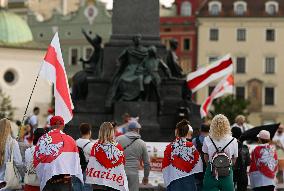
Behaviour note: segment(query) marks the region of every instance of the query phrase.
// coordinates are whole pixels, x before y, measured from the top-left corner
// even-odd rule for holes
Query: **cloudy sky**
[[[174,0],[160,0],[160,2],[164,5],[168,7],[169,5],[170,7],[173,1],[174,3]],[[113,0],[100,0],[103,2],[107,2],[107,8],[110,9],[112,8],[112,4]]]

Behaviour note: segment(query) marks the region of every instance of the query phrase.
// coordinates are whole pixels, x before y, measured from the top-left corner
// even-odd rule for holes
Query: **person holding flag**
[[[39,179],[40,185],[40,190],[49,191],[72,191],[71,176],[75,176],[79,178],[83,183],[83,177],[81,168],[79,155],[75,140],[71,137],[63,133],[64,125],[64,121],[62,117],[58,116],[51,117],[50,123],[52,130],[48,133],[44,135],[39,139],[34,151],[33,162],[34,166]]]
[[[162,164],[162,170],[165,184],[167,187],[167,191],[186,191],[184,190],[196,191],[197,189],[195,181],[195,177],[194,174],[199,173],[203,171],[203,167],[201,158],[198,151],[195,147],[192,142],[188,141],[187,139],[190,134],[190,129],[192,129],[187,120],[183,120],[176,125],[175,135],[176,133],[176,139],[171,143],[167,146],[164,152],[164,158]]]
[[[93,190],[100,191],[104,190],[107,191],[117,191],[115,190],[124,191],[128,191],[128,182],[124,168],[125,162],[125,158],[122,146],[114,141],[115,133],[113,126],[111,122],[104,122],[100,127],[99,134],[99,138],[97,142],[93,146],[91,151],[88,165],[86,171],[86,184],[93,184]]]

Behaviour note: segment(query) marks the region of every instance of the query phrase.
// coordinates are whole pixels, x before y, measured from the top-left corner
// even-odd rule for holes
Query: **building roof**
[[[207,0],[203,5],[199,11],[198,13],[198,17],[273,17],[271,18],[279,17],[283,17],[284,15],[284,1],[282,0]],[[210,15],[209,8],[210,1],[211,2],[219,2],[223,5],[222,6],[220,14],[216,15]],[[247,11],[242,15],[236,15],[234,9],[234,3],[236,2],[245,2],[247,5]],[[269,2],[274,2],[278,3],[279,7],[277,13],[273,15],[269,15],[266,11],[266,3]]]
[[[4,9],[0,9],[0,44],[11,45],[15,45],[30,42],[33,40],[33,37],[30,29],[27,23],[19,16]]]

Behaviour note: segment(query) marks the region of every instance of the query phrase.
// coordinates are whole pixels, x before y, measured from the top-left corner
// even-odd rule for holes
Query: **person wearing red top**
[[[252,151],[251,156],[250,175],[249,173],[251,185],[254,191],[274,191],[275,185],[275,181],[274,181],[277,170],[278,164],[278,159],[277,154],[273,146],[269,144],[270,142],[270,133],[265,130],[261,130],[257,136],[260,144]]]

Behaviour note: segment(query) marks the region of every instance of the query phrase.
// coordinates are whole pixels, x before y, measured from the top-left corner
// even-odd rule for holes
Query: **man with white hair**
[[[246,124],[246,117],[243,115],[239,115],[235,118],[235,122],[232,126],[232,128],[235,127],[237,127],[241,129],[242,133],[243,133],[249,129],[251,128],[251,124],[250,126],[247,122]]]
[[[125,158],[126,160],[125,169],[128,181],[129,189],[129,191],[139,191],[139,174],[138,170],[140,165],[140,160],[142,159],[144,166],[144,177],[142,181],[143,184],[148,184],[148,179],[150,171],[150,163],[148,154],[146,144],[141,138],[140,132],[141,126],[137,121],[133,121],[128,124],[128,132],[123,135],[120,136],[116,139],[119,144],[121,144],[124,150]]]

